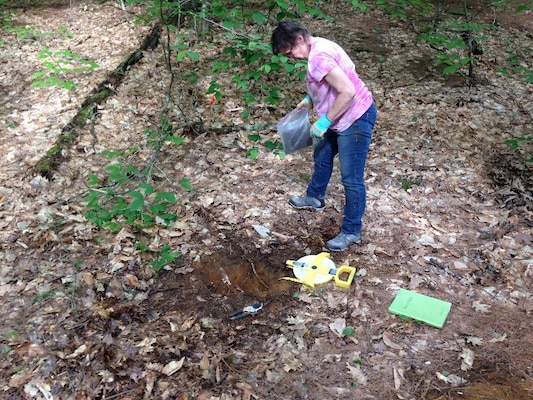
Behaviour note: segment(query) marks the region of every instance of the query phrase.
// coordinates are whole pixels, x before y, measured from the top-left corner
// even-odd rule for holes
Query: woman
[[[322,210],[325,206],[326,190],[332,173],[335,155],[339,156],[341,178],[345,192],[344,216],[340,233],[326,243],[326,249],[333,251],[341,251],[347,249],[351,243],[361,243],[362,219],[366,204],[366,192],[364,180],[365,164],[377,113],[371,92],[357,75],[354,64],[348,55],[338,44],[323,38],[311,36],[307,30],[293,21],[280,22],[272,34],[272,47],[274,54],[280,53],[292,58],[308,60],[306,80],[308,94],[296,107],[313,107],[319,118],[312,126],[310,133],[314,138],[319,139],[314,148],[314,171],[305,196],[301,197],[293,196],[288,203],[296,209],[309,209]]]

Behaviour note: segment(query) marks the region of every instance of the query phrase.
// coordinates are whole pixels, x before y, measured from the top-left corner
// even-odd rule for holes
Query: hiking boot
[[[294,208],[299,209],[307,209],[322,210],[325,208],[325,204],[324,200],[321,200],[314,197],[306,196],[300,197],[294,196],[289,200],[289,204]]]
[[[355,243],[357,244],[361,243],[361,234],[347,234],[342,232],[334,238],[330,240],[326,243],[326,248],[331,251],[342,251],[348,248],[351,243]]]

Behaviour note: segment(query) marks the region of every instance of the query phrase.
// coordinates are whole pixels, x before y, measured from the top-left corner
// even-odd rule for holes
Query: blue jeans
[[[374,102],[369,109],[345,131],[339,132],[328,130],[322,139],[314,147],[314,172],[307,189],[307,195],[323,200],[333,171],[334,158],[338,153],[341,177],[345,192],[345,199],[344,214],[341,232],[348,234],[360,234],[362,227],[362,219],[366,206],[366,192],[364,176],[367,155],[372,136],[372,132],[378,114]]]

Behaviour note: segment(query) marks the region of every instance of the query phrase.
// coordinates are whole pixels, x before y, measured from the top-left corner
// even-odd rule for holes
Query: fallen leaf
[[[343,337],[343,332],[346,327],[346,320],[343,318],[339,318],[334,321],[334,322],[329,324],[330,329],[339,337]]]
[[[397,391],[401,387],[401,383],[405,380],[404,376],[404,372],[403,368],[399,367],[399,368],[393,367],[394,386]]]
[[[145,338],[141,341],[136,344],[136,345],[139,349],[139,353],[146,354],[152,352],[157,341],[157,339],[153,338],[147,338],[149,337]]]
[[[391,338],[391,334],[389,332],[385,331],[382,336],[383,340],[384,343],[389,347],[396,350],[401,350],[402,348],[402,346],[397,344],[393,342]]]
[[[495,338],[489,340],[489,343],[493,343],[502,342],[506,340],[507,336],[507,334],[505,333],[499,337]]]
[[[474,301],[473,304],[473,308],[478,312],[484,313],[488,313],[490,309],[490,305],[487,305],[482,303],[478,301]]]
[[[438,379],[446,383],[451,384],[452,387],[456,387],[461,386],[468,382],[467,380],[454,374],[447,375],[447,376],[439,372],[435,372]]]
[[[131,274],[126,274],[124,278],[124,284],[125,286],[129,286],[137,288],[139,288],[139,281],[137,277],[135,275]]]
[[[43,396],[45,400],[53,400],[53,395],[52,395],[50,386],[48,384],[40,383],[34,385],[30,383],[27,383],[24,387],[24,392],[29,395],[33,398],[40,398],[39,393]]]
[[[206,353],[205,351],[204,354],[199,364],[201,370],[208,370],[210,365],[210,362],[207,351]]]
[[[31,379],[33,372],[31,368],[30,370],[26,370],[21,372],[17,372],[12,375],[9,381],[9,387],[15,388],[19,388],[29,380]]]
[[[295,359],[290,362],[286,363],[283,368],[284,371],[288,373],[288,372],[293,371],[297,371],[301,368],[303,364],[297,360]]]
[[[463,348],[463,350],[460,356],[462,360],[461,369],[461,370],[466,371],[472,368],[474,360],[474,353],[471,349]]]
[[[220,364],[217,364],[215,370],[215,381],[217,382],[221,382],[222,378],[222,367],[221,369]]]
[[[440,244],[436,243],[435,239],[430,235],[426,234],[422,234],[420,238],[418,240],[419,243],[425,246],[429,246],[433,248],[438,249],[444,247]]]
[[[453,266],[455,269],[464,270],[468,270],[469,268],[466,264],[460,261],[455,261],[453,262]]]
[[[83,280],[87,286],[92,287],[94,284],[94,279],[93,275],[89,272],[80,272],[80,275]]]
[[[22,355],[28,355],[29,357],[33,357],[42,355],[45,353],[44,348],[40,345],[36,343],[29,342],[25,342],[16,348],[16,350],[17,354]]]
[[[250,400],[253,395],[253,391],[251,386],[249,384],[242,382],[238,382],[235,386],[243,391],[242,398],[242,400]]]
[[[87,345],[83,344],[84,345],[79,346],[74,352],[69,355],[66,356],[65,359],[72,359],[77,357],[82,354],[86,352],[87,348]]]
[[[179,268],[175,268],[174,271],[177,274],[187,274],[194,271],[194,269],[190,267],[177,267]]]
[[[186,357],[182,357],[179,361],[172,361],[167,364],[162,368],[161,373],[166,374],[164,375],[170,376],[181,369],[183,366]]]
[[[424,278],[419,275],[413,275],[410,280],[408,287],[409,290],[414,290],[416,289],[425,282]]]
[[[481,346],[483,343],[483,339],[478,337],[470,336],[468,338],[467,336],[466,342],[471,344],[475,346]]]
[[[518,308],[527,312],[529,312],[533,310],[533,300],[532,298],[528,298],[522,297],[518,300],[518,305],[517,303]]]
[[[188,330],[192,327],[196,320],[197,319],[193,317],[189,317],[186,321],[183,322],[179,330],[183,332]]]
[[[363,386],[367,384],[367,378],[365,374],[361,371],[360,365],[356,365],[354,366],[349,363],[346,363],[350,375],[356,382],[358,384]]]

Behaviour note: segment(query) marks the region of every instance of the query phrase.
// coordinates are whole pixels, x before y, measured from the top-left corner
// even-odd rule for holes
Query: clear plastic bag
[[[277,129],[282,141],[284,152],[286,155],[309,146],[313,143],[310,133],[311,124],[309,120],[309,112],[306,107],[302,107],[293,110],[279,121],[277,125]]]

